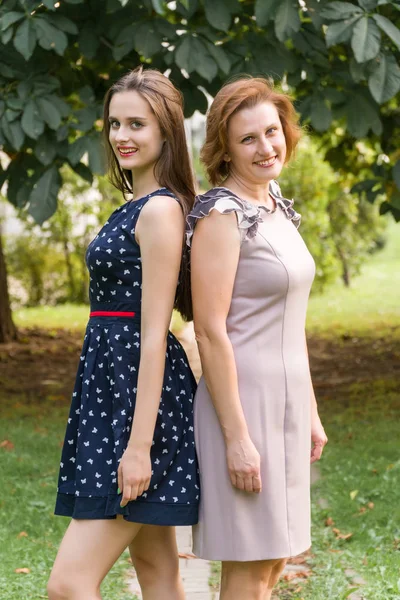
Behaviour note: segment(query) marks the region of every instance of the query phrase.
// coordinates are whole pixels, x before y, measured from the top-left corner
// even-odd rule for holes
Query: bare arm
[[[129,443],[121,461],[118,473],[119,479],[119,486],[123,491],[122,506],[134,499],[148,489],[151,476],[151,468],[150,453],[163,383],[167,337],[175,296],[181,259],[184,222],[182,211],[178,203],[169,197],[157,196],[149,200],[143,209],[136,227],[136,238],[141,248],[142,270],[141,348],[135,411]]]
[[[198,222],[193,238],[191,257],[192,292],[195,330],[201,359],[204,377],[219,420],[226,447],[228,468],[232,484],[240,489],[248,491],[261,491],[260,471],[260,457],[250,438],[239,395],[236,366],[232,345],[227,333],[226,321],[230,306],[240,251],[240,239],[235,214],[222,215],[215,209],[207,218]]]

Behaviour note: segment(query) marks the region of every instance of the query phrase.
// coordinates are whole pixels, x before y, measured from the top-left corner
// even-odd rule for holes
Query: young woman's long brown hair
[[[160,186],[168,189],[175,194],[180,201],[185,219],[193,206],[195,197],[195,183],[185,136],[183,108],[183,97],[168,78],[158,71],[151,69],[144,69],[140,66],[125,75],[115,83],[111,87],[106,94],[104,102],[104,123],[103,127],[110,179],[114,186],[122,192],[124,196],[133,192],[131,171],[122,169],[113,151],[109,141],[110,124],[109,119],[109,105],[114,94],[127,91],[135,91],[139,93],[147,100],[157,119],[161,130],[166,140],[163,146],[161,154],[154,167],[154,175]],[[184,318],[188,320],[192,320],[192,311],[190,287],[190,277],[187,251],[183,239],[182,243],[183,255],[174,307],[178,309]]]

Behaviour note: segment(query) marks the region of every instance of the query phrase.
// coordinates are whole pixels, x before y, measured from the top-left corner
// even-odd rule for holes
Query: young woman
[[[128,545],[145,600],[182,600],[184,595],[178,572],[178,559],[174,526],[194,524],[197,520],[199,489],[193,430],[193,399],[196,385],[183,348],[168,330],[174,305],[185,315],[191,302],[186,271],[180,270],[185,217],[194,201],[194,184],[185,138],[181,95],[167,78],[156,70],[144,70],[140,67],[129,73],[111,87],[105,98],[104,129],[112,182],[124,193],[133,196],[113,213],[88,248],[86,258],[90,276],[91,311],[76,381],[61,460],[56,514],[72,517],[55,561],[48,586],[50,600],[99,600],[101,581]]]
[[[194,322],[204,375],[196,393],[195,416],[195,434],[202,490],[198,525],[194,526],[194,553],[203,558],[222,561],[221,600],[268,600],[288,557],[301,553],[310,546],[309,474],[311,461],[319,459],[327,439],[319,418],[311,383],[304,328],[308,296],[314,273],[314,262],[297,230],[300,220],[290,201],[283,198],[275,180],[292,155],[300,135],[294,108],[286,95],[274,91],[265,79],[246,77],[225,85],[216,96],[208,114],[206,141],[202,151],[202,159],[214,188],[198,198],[188,218],[188,242],[191,246],[191,267]]]

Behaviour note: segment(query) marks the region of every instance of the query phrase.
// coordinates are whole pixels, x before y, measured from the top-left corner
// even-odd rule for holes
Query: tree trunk
[[[7,273],[2,244],[1,231],[0,234],[0,343],[5,343],[17,339],[17,331],[12,319],[10,303],[8,291]]]
[[[344,254],[341,249],[340,245],[340,241],[336,246],[337,251],[342,265],[342,277],[344,284],[346,287],[350,287],[350,274],[347,260]]]

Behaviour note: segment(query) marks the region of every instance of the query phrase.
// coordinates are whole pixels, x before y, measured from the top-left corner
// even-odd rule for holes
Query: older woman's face
[[[228,152],[226,157],[229,161],[230,174],[238,176],[245,182],[259,184],[266,183],[278,177],[284,165],[286,154],[286,142],[282,126],[277,109],[273,103],[266,101],[249,108],[244,108],[232,116],[228,125]]]

